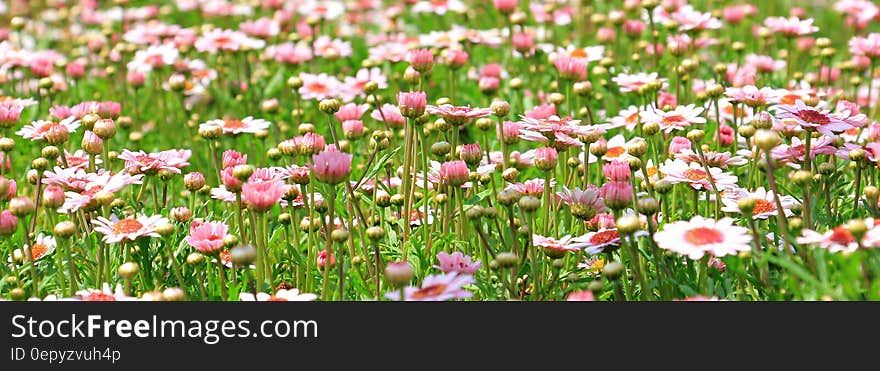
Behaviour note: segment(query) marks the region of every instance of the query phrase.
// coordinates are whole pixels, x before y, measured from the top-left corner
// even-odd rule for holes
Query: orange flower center
[[[724,236],[722,232],[712,228],[702,227],[698,227],[687,231],[684,236],[685,241],[694,245],[704,245],[724,242]]]
[[[780,103],[783,104],[790,105],[794,105],[798,99],[802,99],[799,95],[793,94],[789,94],[780,98]]]
[[[585,48],[579,48],[574,50],[570,53],[571,58],[572,57],[579,58],[586,58],[589,56]]]
[[[856,242],[855,238],[848,229],[842,226],[837,226],[839,227],[834,228],[832,234],[828,239],[833,242],[842,245],[847,245]]]
[[[827,124],[831,121],[827,116],[817,111],[807,109],[809,110],[804,110],[798,111],[795,115],[799,118],[809,123],[822,125]]]
[[[84,301],[116,301],[116,298],[114,296],[100,292],[94,292],[89,294],[82,297],[83,302]]]
[[[684,172],[685,179],[686,178],[693,181],[697,181],[706,180],[707,178],[707,174],[704,170],[700,169],[689,169]]]
[[[637,123],[639,118],[639,113],[638,111],[630,115],[625,118],[625,121],[630,124]]]
[[[444,284],[436,284],[417,290],[412,294],[412,298],[417,299],[423,299],[429,297],[436,296],[444,292],[447,286]]]
[[[227,120],[225,121],[224,122],[224,128],[233,129],[239,129],[244,127],[245,126],[243,122],[239,120]]]
[[[229,250],[224,250],[220,252],[220,259],[221,261],[224,265],[230,262],[231,262],[231,254]]]
[[[328,87],[324,84],[316,82],[315,82],[308,84],[308,89],[314,92],[323,94],[328,92],[329,91]]]
[[[134,233],[140,230],[143,226],[139,221],[134,218],[128,218],[117,221],[114,225],[112,229],[115,234],[125,234]]]
[[[272,295],[265,301],[283,302],[289,301],[287,299],[275,296],[276,295]]]
[[[657,167],[647,167],[645,168],[648,176],[651,177],[657,174],[658,172],[658,171]]]
[[[41,258],[45,255],[48,250],[47,246],[43,244],[33,244],[35,245],[31,247],[31,254],[34,260],[40,259]]]
[[[776,209],[775,205],[771,202],[763,199],[755,199],[755,206],[752,214],[760,214],[770,212],[774,212]]]
[[[595,234],[590,238],[590,242],[597,245],[601,244],[605,244],[610,242],[619,238],[619,233],[615,230],[608,230],[600,232]]]
[[[683,116],[679,115],[675,115],[671,116],[665,117],[662,119],[662,123],[666,125],[673,125],[685,122],[687,121]]]
[[[624,147],[613,147],[607,149],[605,156],[610,157],[617,157],[621,155],[627,151]]]

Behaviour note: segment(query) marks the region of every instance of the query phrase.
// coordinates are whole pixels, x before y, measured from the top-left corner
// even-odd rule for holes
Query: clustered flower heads
[[[880,219],[880,126],[878,118],[880,34],[876,32],[880,7],[867,0],[838,1],[806,8],[751,4],[702,4],[683,1],[607,3],[587,14],[577,2],[497,0],[479,8],[460,1],[349,2],[336,0],[279,1],[164,1],[139,7],[125,2],[59,2],[49,9],[20,1],[8,10],[9,25],[0,25],[0,239],[2,300],[234,300],[243,301],[385,300],[426,301],[465,300],[859,300],[880,298],[871,280],[879,275]]]

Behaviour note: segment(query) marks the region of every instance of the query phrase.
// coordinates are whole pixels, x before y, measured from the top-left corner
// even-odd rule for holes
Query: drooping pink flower
[[[454,252],[450,255],[444,251],[437,254],[439,266],[434,266],[445,273],[455,272],[473,275],[481,266],[481,261],[472,262],[472,258],[458,251]]]
[[[349,154],[336,150],[335,147],[330,147],[312,156],[313,163],[311,166],[312,171],[318,181],[334,185],[340,183],[346,179],[351,172],[353,156]]]
[[[184,239],[188,244],[194,248],[206,254],[215,254],[224,247],[224,239],[227,235],[228,231],[228,226],[224,223],[220,221],[209,221],[190,229],[190,234]]]
[[[287,187],[283,181],[279,180],[269,180],[267,181],[249,181],[242,186],[242,199],[249,209],[259,212],[266,212],[279,202],[282,196],[286,193]]]
[[[468,181],[470,172],[466,163],[460,160],[444,162],[441,166],[439,175],[441,180],[445,183],[450,185],[453,187],[459,187]]]
[[[408,92],[399,92],[397,96],[399,112],[405,117],[414,118],[419,117],[425,112],[427,104],[427,97],[425,92],[415,91]]]

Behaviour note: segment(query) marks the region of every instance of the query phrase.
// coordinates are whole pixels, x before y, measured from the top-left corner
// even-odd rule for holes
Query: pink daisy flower
[[[126,241],[134,241],[142,237],[161,237],[156,231],[157,226],[168,223],[168,220],[160,215],[155,215],[148,217],[141,215],[134,217],[128,217],[120,219],[114,215],[110,219],[99,217],[93,220],[94,230],[104,235],[102,240],[107,243],[116,243]]]
[[[255,297],[253,293],[243,292],[239,294],[239,301],[251,302],[255,301],[276,302],[303,301],[312,301],[317,299],[317,295],[310,293],[300,293],[299,290],[294,288],[295,289],[280,289],[273,294],[269,294],[262,292],[257,293]]]
[[[664,132],[669,133],[676,130],[683,130],[694,124],[706,124],[706,119],[700,116],[705,109],[692,104],[685,106],[678,106],[674,109],[670,111],[664,111],[653,109],[646,110],[641,112],[640,116],[644,123],[657,123]]]
[[[722,201],[723,205],[722,211],[730,213],[741,214],[738,203],[742,198],[751,198],[755,200],[755,205],[752,214],[752,219],[765,219],[776,216],[778,213],[775,198],[776,197],[772,190],[768,191],[762,187],[758,187],[755,191],[751,192],[744,189],[728,190],[723,193]],[[791,208],[800,204],[794,197],[788,196],[781,196],[780,199],[786,217],[793,217],[794,213]]]
[[[421,287],[417,287],[409,286],[403,289],[404,300],[409,301],[444,301],[454,299],[466,299],[472,297],[473,293],[466,290],[463,286],[477,282],[470,275],[453,272],[440,275],[430,275],[424,279]],[[400,300],[401,297],[399,289],[391,292],[386,293],[385,297],[392,300]]]
[[[813,25],[814,20],[812,18],[804,20],[794,17],[787,18],[783,17],[769,17],[764,20],[764,25],[769,29],[775,33],[781,34],[788,37],[803,36],[815,33],[820,29]]]
[[[134,152],[124,149],[125,150],[117,157],[126,161],[125,165],[126,171],[132,174],[155,174],[162,170],[169,171],[176,174],[181,174],[181,168],[189,165],[188,159],[192,156],[191,150],[168,150],[149,154],[142,151]]]
[[[700,259],[706,254],[719,257],[734,254],[743,251],[749,251],[752,238],[747,228],[734,225],[733,219],[725,217],[716,221],[698,215],[687,221],[678,221],[666,224],[662,231],[655,232],[654,239],[660,248],[681,254],[695,260]]]
[[[452,253],[451,255],[444,251],[437,254],[437,257],[439,265],[433,266],[445,273],[457,272],[457,273],[473,275],[481,266],[481,261],[472,262],[472,258],[458,251]]]
[[[236,119],[214,119],[200,124],[200,128],[205,128],[211,126],[213,126],[221,128],[224,134],[229,134],[236,135],[244,133],[248,133],[255,134],[267,130],[271,123],[262,119],[254,119],[251,115],[240,120]]]
[[[813,107],[808,106],[801,100],[797,100],[795,105],[780,104],[776,106],[777,112],[777,118],[782,119],[790,118],[796,120],[800,126],[807,130],[814,130],[829,136],[834,136],[834,132],[841,132],[854,127],[851,124],[826,111],[821,111]]]
[[[68,117],[57,122],[44,120],[35,121],[23,127],[15,133],[26,139],[29,139],[34,141],[41,140],[45,140],[48,133],[56,127],[62,127],[67,130],[68,133],[74,133],[80,125],[80,121],[75,117]]]
[[[312,99],[319,100],[336,97],[336,96],[341,95],[344,85],[337,79],[325,73],[317,74],[301,73],[299,76],[303,83],[303,84],[298,91],[303,99]]]
[[[738,178],[734,175],[726,172],[714,166],[709,168],[710,173],[707,173],[702,165],[697,162],[686,163],[680,159],[670,160],[659,166],[659,171],[666,176],[662,179],[666,179],[674,184],[681,183],[685,183],[697,190],[713,190],[709,179],[710,175],[718,190],[720,191],[736,187]]]

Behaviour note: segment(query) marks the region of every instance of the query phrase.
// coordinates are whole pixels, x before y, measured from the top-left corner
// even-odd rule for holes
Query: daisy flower
[[[778,214],[775,198],[773,191],[767,191],[762,186],[751,192],[745,189],[729,190],[725,191],[721,200],[724,206],[721,210],[724,212],[741,214],[738,203],[742,198],[752,198],[756,202],[752,214],[752,219],[766,219],[774,216]],[[787,217],[791,217],[795,215],[790,209],[800,203],[792,196],[781,196],[780,201],[783,207],[784,212]]]
[[[683,130],[694,124],[706,124],[706,119],[700,116],[704,110],[702,107],[697,107],[693,104],[685,106],[678,106],[674,109],[670,111],[666,111],[651,109],[640,112],[640,116],[644,123],[657,123],[664,132],[669,133],[675,130]]]
[[[437,257],[439,265],[433,266],[445,273],[455,272],[459,273],[473,275],[481,266],[481,261],[472,262],[472,258],[458,251],[452,253],[451,255],[444,251],[437,254]]]
[[[585,191],[578,188],[570,189],[563,187],[563,191],[557,192],[557,196],[561,199],[563,203],[569,206],[573,215],[581,219],[589,220],[598,213],[606,212],[607,208],[598,194],[598,190],[593,186],[589,186]]]
[[[776,106],[777,114],[777,118],[782,119],[793,119],[803,128],[807,130],[814,130],[829,136],[834,136],[834,132],[841,132],[854,127],[851,124],[826,111],[820,111],[813,107],[807,105],[801,100],[797,100],[794,105],[781,104]]]
[[[71,116],[57,122],[45,120],[36,121],[23,127],[15,133],[26,139],[29,139],[34,141],[41,140],[45,140],[47,133],[57,126],[61,126],[65,128],[68,133],[73,133],[80,125],[80,121],[75,117]]]
[[[221,128],[224,134],[230,134],[235,135],[245,133],[250,133],[254,134],[267,130],[271,123],[262,119],[254,119],[251,115],[240,120],[236,119],[220,119],[210,120],[200,125],[200,128],[215,126]]]
[[[588,245],[587,243],[579,240],[574,240],[569,234],[559,239],[533,234],[532,237],[532,245],[536,247],[542,248],[547,255],[553,258],[561,258],[566,252],[577,251]]]
[[[535,178],[533,179],[529,179],[524,182],[516,183],[509,184],[505,189],[511,189],[519,193],[524,196],[534,196],[539,197],[543,194],[544,190],[544,180],[540,178]],[[555,178],[550,180],[551,187],[556,185]]]
[[[815,33],[820,29],[813,25],[814,20],[812,18],[804,20],[794,17],[787,18],[783,17],[767,17],[764,21],[764,26],[771,30],[774,33],[781,34],[788,37],[803,36]]]
[[[349,57],[352,53],[351,43],[338,39],[332,39],[328,36],[324,35],[317,38],[314,42],[314,55],[327,58]]]
[[[708,174],[700,163],[696,162],[686,163],[680,159],[670,160],[665,161],[659,168],[660,172],[664,174],[664,178],[674,184],[681,183],[685,183],[697,190],[713,190],[709,178],[710,176],[716,187],[720,191],[735,187],[738,179],[735,175],[725,172],[721,169],[714,167],[709,168],[710,173]]]
[[[65,213],[75,212],[81,209],[85,209],[94,210],[97,206],[95,203],[95,198],[100,192],[114,193],[129,185],[142,183],[143,174],[132,175],[125,173],[121,173],[113,174],[106,171],[99,174],[91,173],[87,173],[83,170],[79,170],[75,172],[63,171],[52,177],[51,182],[71,190],[65,192],[65,201],[59,211]]]
[[[142,237],[161,237],[156,231],[157,226],[168,223],[168,220],[160,215],[156,215],[148,217],[141,215],[120,219],[114,215],[109,219],[101,216],[91,221],[94,226],[94,230],[104,235],[102,240],[107,243],[116,243],[124,241],[134,241]]]
[[[337,79],[325,73],[318,74],[302,73],[299,76],[303,83],[303,84],[298,91],[303,99],[313,99],[318,100],[330,98],[340,95],[344,85]]]
[[[790,144],[783,143],[773,148],[770,152],[771,157],[776,160],[785,163],[791,167],[799,169],[800,167],[799,163],[803,163],[805,159],[805,143],[795,136],[791,140]],[[837,150],[833,145],[833,139],[827,136],[823,136],[819,138],[811,141],[810,158],[812,159],[821,154],[834,154]]]
[[[183,167],[190,166],[188,161],[192,154],[191,150],[168,150],[149,154],[142,151],[133,152],[125,148],[118,158],[125,160],[125,167],[126,171],[132,174],[155,174],[162,170],[170,171],[175,174],[180,174]]]
[[[706,164],[711,167],[717,167],[722,169],[726,169],[731,166],[737,166],[747,164],[749,161],[741,156],[732,156],[729,152],[725,152],[703,151],[703,157],[689,149],[683,149],[675,154],[675,158],[689,163],[696,162],[702,164],[704,158]]]
[[[420,287],[416,287],[410,286],[403,288],[404,301],[444,301],[452,299],[466,299],[472,297],[473,293],[464,289],[463,286],[477,282],[471,275],[463,274],[455,272],[439,275],[430,275],[426,277]],[[392,300],[400,300],[401,294],[399,290],[386,293],[385,297]]]
[[[115,290],[111,288],[108,283],[104,283],[101,289],[88,289],[77,291],[75,297],[69,299],[67,300],[86,301],[137,301],[137,298],[126,295],[120,283],[116,285]]]
[[[39,233],[35,239],[33,244],[30,248],[30,254],[35,262],[40,260],[46,256],[50,255],[54,251],[57,246],[56,240],[53,236],[49,236]],[[24,245],[22,249],[15,249],[8,260],[9,262],[18,261],[23,261],[25,251],[28,251],[28,245]]]
[[[614,82],[620,87],[620,92],[623,93],[635,92],[642,86],[656,82],[661,82],[663,86],[662,85],[661,89],[666,87],[665,78],[659,78],[659,74],[655,72],[649,74],[641,72],[642,73],[632,74],[621,73],[611,79]]]
[[[620,244],[620,237],[616,228],[602,228],[597,231],[589,232],[581,236],[573,238],[572,241],[582,244],[585,252],[594,255],[603,252],[612,251],[618,248]]]
[[[200,52],[207,52],[211,54],[215,54],[219,51],[237,51],[244,47],[251,49],[262,49],[265,45],[265,41],[249,37],[242,32],[224,29],[214,29],[204,34],[196,40],[194,46]]]
[[[620,134],[616,135],[606,142],[606,152],[602,155],[602,159],[609,162],[617,160],[618,161],[624,161],[634,156],[629,155],[626,149],[627,142],[624,136]]]
[[[698,215],[687,221],[677,221],[665,225],[663,230],[655,233],[654,238],[660,248],[685,255],[694,260],[701,259],[705,254],[720,257],[737,253],[741,251],[749,251],[752,238],[747,228],[734,225],[733,219],[727,217],[717,220],[709,219]]]
[[[769,87],[756,88],[753,84],[741,87],[727,87],[725,91],[725,95],[734,101],[742,103],[751,107],[759,107],[777,103],[777,90]]]
[[[633,131],[641,121],[640,109],[633,105],[632,105],[627,108],[620,111],[618,115],[610,119],[610,124],[609,129],[624,127],[629,131]]]
[[[288,301],[312,301],[317,299],[317,295],[310,293],[300,293],[298,289],[292,288],[294,289],[281,289],[276,291],[275,294],[269,294],[262,292],[257,293],[255,297],[253,293],[243,292],[239,294],[239,301],[279,301],[283,302]]]
[[[804,229],[801,236],[796,238],[797,244],[817,246],[828,250],[833,253],[840,252],[853,252],[858,249],[859,243],[854,236],[845,225],[841,225],[829,230],[824,233],[820,233],[809,229]]]
[[[466,123],[470,119],[488,116],[492,114],[492,110],[489,108],[472,108],[469,106],[454,106],[450,104],[442,104],[444,105],[437,106],[429,105],[425,106],[425,112],[441,116],[445,119],[444,120],[453,125],[458,125]]]

